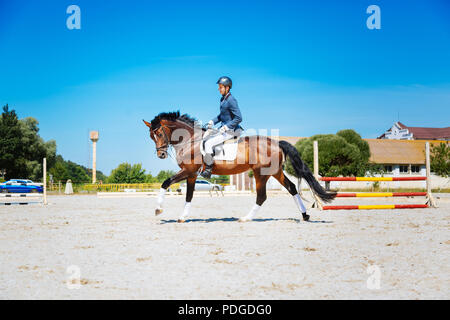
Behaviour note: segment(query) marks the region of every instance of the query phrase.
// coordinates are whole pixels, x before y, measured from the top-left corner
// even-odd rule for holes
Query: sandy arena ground
[[[175,221],[184,204],[184,197],[166,197],[164,214],[158,217],[154,216],[155,198],[100,199],[95,196],[50,196],[48,208],[37,205],[0,207],[0,299],[271,299],[450,299],[450,195],[440,195],[439,209],[352,211],[323,211],[311,210],[311,223],[300,221],[295,203],[289,195],[269,195],[256,220],[248,223],[237,223],[237,218],[247,214],[255,200],[255,196],[194,197],[191,218],[183,225]],[[376,289],[378,274],[380,287]],[[80,282],[75,275],[78,269]]]

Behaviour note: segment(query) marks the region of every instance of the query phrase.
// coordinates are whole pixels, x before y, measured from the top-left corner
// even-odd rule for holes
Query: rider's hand
[[[220,128],[220,133],[224,133],[230,129],[225,125]]]
[[[214,124],[213,120],[210,120],[208,123],[208,127],[207,125],[208,129],[209,129],[213,128]]]

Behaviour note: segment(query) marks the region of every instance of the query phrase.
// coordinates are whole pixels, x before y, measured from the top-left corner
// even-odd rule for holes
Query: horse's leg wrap
[[[303,203],[299,194],[297,194],[293,196],[293,198],[298,208],[302,214],[305,213],[306,213],[306,209]]]
[[[157,203],[158,205],[155,211],[156,216],[157,215],[162,213],[163,209],[162,210],[162,205],[164,201],[164,197],[167,190],[161,187],[157,198]]]
[[[239,219],[239,221],[243,222],[247,221],[251,221],[255,215],[259,210],[261,207],[260,205],[256,204],[252,207],[252,208],[250,212],[245,216]]]
[[[185,204],[184,209],[182,214],[178,220],[178,222],[184,222],[186,217],[190,214],[191,202],[185,202]]]
[[[301,211],[303,218],[304,221],[309,221],[310,217],[306,212],[306,209],[301,199],[301,196],[298,194],[297,194],[293,196],[293,197],[296,203],[299,210]]]

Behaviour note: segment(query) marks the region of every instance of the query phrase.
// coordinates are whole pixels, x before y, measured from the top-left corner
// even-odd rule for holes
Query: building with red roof
[[[440,128],[416,127],[409,127],[405,125],[400,122],[396,122],[393,126],[380,136],[378,139],[406,140],[443,140],[450,141],[450,127]]]

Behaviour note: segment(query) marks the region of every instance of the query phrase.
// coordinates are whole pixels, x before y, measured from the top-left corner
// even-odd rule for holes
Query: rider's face
[[[229,87],[225,87],[224,85],[220,84],[219,85],[218,89],[220,93],[222,96],[226,95],[229,91]]]

